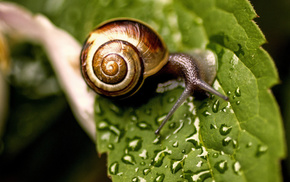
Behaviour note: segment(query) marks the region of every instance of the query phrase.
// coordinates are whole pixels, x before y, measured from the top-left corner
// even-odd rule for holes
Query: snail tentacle
[[[169,55],[169,59],[167,64],[164,69],[172,74],[179,75],[181,74],[185,81],[185,89],[181,95],[167,115],[159,127],[155,132],[155,134],[159,134],[160,131],[165,124],[171,117],[173,114],[182,103],[190,96],[194,93],[194,90],[204,90],[216,95],[224,99],[224,100],[228,100],[228,97],[224,95],[217,91],[209,85],[209,84],[202,80],[200,72],[204,71],[199,69],[194,58],[186,54],[182,53],[175,53]]]

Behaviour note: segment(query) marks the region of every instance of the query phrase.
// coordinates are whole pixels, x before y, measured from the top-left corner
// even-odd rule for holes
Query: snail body
[[[228,101],[228,98],[217,91],[210,86],[216,76],[212,69],[187,54],[181,53],[177,53],[169,54],[165,44],[159,35],[151,28],[142,22],[131,19],[116,19],[104,23],[100,25],[94,30],[90,34],[84,44],[81,54],[81,68],[84,79],[91,88],[99,94],[109,97],[122,98],[133,95],[142,85],[146,78],[155,74],[161,70],[184,77],[186,88],[155,133],[158,134],[163,126],[169,119],[175,111],[189,96],[193,94],[195,90],[204,90],[212,93]]]

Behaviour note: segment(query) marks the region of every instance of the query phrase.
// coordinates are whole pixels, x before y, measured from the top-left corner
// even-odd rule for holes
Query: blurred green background
[[[7,117],[7,123],[0,147],[0,181],[106,181],[110,181],[106,176],[106,155],[99,156],[96,152],[94,144],[78,124],[73,115],[59,86],[45,55],[39,46],[32,44],[12,44],[13,51],[12,54],[14,63],[9,79],[10,88],[9,113]],[[290,75],[289,71],[290,63],[290,0],[252,0],[251,2],[260,17],[255,19],[257,23],[266,36],[268,43],[263,46],[273,58],[279,71],[281,83],[272,89],[280,106],[286,132],[287,146],[290,146],[290,134],[286,131],[290,131],[290,95]],[[282,161],[284,181],[290,181],[290,161],[286,159]],[[19,67],[30,67],[34,74],[41,75],[37,77],[30,74],[22,73]],[[46,9],[42,5],[41,1],[37,1],[34,9]]]

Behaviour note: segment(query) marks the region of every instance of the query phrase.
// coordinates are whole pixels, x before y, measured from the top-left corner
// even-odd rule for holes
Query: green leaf
[[[161,132],[161,138],[155,136],[154,131],[180,95],[183,89],[179,88],[162,93],[153,93],[147,98],[137,95],[132,100],[119,102],[97,96],[96,100],[97,152],[102,153],[108,153],[108,172],[113,181],[240,181],[281,181],[280,167],[279,160],[285,156],[285,144],[281,118],[278,106],[270,90],[279,80],[275,66],[269,55],[261,46],[266,41],[258,26],[252,21],[257,15],[248,0],[200,0],[144,1],[140,0],[100,1],[87,1],[67,0],[52,9],[46,8],[49,3],[44,6],[27,3],[32,9],[43,12],[59,26],[74,35],[79,41],[83,42],[90,31],[98,24],[111,18],[120,17],[131,17],[139,19],[153,26],[161,35],[167,44],[170,51],[188,52],[194,49],[210,49],[218,56],[218,72],[214,87],[221,92],[228,94],[230,101],[226,102],[216,97],[212,97],[199,101],[192,97],[187,100],[177,111]],[[145,85],[154,92],[154,85],[150,87],[152,80],[147,80]]]
[[[227,93],[230,98],[230,102],[225,102],[218,98],[212,97],[201,102],[193,98],[190,99],[178,109],[171,120],[162,131],[160,139],[154,135],[154,131],[182,92],[181,88],[163,93],[157,93],[149,98],[147,102],[139,104],[116,102],[100,97],[96,101],[96,108],[101,109],[96,112],[97,134],[97,149],[99,153],[108,152],[108,171],[114,181],[163,181],[202,181],[206,180],[225,181],[281,181],[279,160],[285,155],[284,141],[280,113],[275,100],[269,90],[279,79],[274,65],[270,57],[260,46],[265,42],[265,38],[257,26],[252,20],[256,15],[249,2],[245,1],[176,1],[166,4],[159,3],[158,9],[153,8],[153,15],[162,12],[162,18],[154,16],[145,20],[159,25],[158,30],[165,39],[172,51],[186,51],[196,48],[207,48],[218,54],[219,68],[216,81],[214,86],[222,92]],[[129,6],[121,10],[126,10],[130,16]]]

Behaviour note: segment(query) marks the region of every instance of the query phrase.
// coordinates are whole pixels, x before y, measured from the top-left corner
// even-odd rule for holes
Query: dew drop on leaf
[[[175,128],[176,124],[177,123],[173,122],[169,124],[169,128],[171,129]]]
[[[177,128],[173,133],[174,134],[178,133],[183,127],[184,125],[184,121],[182,120],[180,120],[179,123],[180,124]]]
[[[241,91],[239,87],[237,87],[235,91],[235,95],[238,97],[242,96],[241,95]]]
[[[206,117],[211,115],[212,114],[207,111],[205,111],[201,114],[204,114],[202,115]]]
[[[175,142],[171,145],[176,148],[176,146],[177,148],[179,144],[178,141]]]
[[[211,177],[210,171],[208,170],[204,170],[206,171],[201,171],[197,173],[191,175],[189,179],[191,181],[198,182],[202,182],[206,180],[207,178]],[[188,177],[187,178],[188,180]]]
[[[146,168],[143,170],[143,174],[146,175],[152,170],[150,168]]]
[[[222,144],[223,146],[227,146],[232,140],[231,137],[227,137],[222,140]]]
[[[265,154],[267,152],[268,148],[266,145],[258,145],[257,149],[256,156],[259,157],[263,154]]]
[[[110,143],[107,145],[107,147],[108,149],[113,150],[114,149],[114,145]]]
[[[223,173],[228,169],[227,162],[226,160],[223,160],[218,162],[213,166],[221,173]]]
[[[142,130],[151,130],[152,129],[151,125],[145,122],[146,121],[142,121],[137,123],[137,127],[138,127]]]
[[[109,130],[118,136],[121,136],[121,131],[118,127],[114,125],[110,125],[109,128]]]
[[[139,182],[138,178],[136,177],[135,176],[132,180],[132,182]]]
[[[232,129],[232,127],[230,126],[225,125],[227,124],[222,124],[219,131],[220,131],[220,134],[224,136],[230,133]]]
[[[114,104],[112,103],[109,104],[109,109],[115,113],[117,115],[121,115],[122,113],[120,108]]]
[[[199,167],[200,168],[203,162],[201,161],[199,161],[196,166],[197,167]]]
[[[160,167],[162,165],[164,157],[167,155],[173,153],[169,150],[167,149],[169,148],[165,148],[164,150],[159,151],[155,151],[156,154],[155,155],[153,159],[152,165],[156,167]]]
[[[137,122],[138,119],[136,115],[132,115],[131,114],[130,119],[132,122]]]
[[[146,108],[145,113],[150,116],[152,112],[152,109],[150,108]]]
[[[175,161],[177,160],[172,160],[171,163],[171,172],[174,174],[180,170],[182,168],[183,164],[183,160],[179,160]]]
[[[114,162],[110,165],[109,169],[109,173],[113,175],[116,175],[118,173],[119,167],[119,163],[118,162]]]
[[[157,176],[154,180],[154,182],[163,182],[165,177],[165,175],[163,174],[158,174],[157,172]]]
[[[109,125],[110,125],[108,122],[104,121],[100,121],[98,124],[98,129],[100,130],[104,130],[109,129]]]
[[[100,115],[104,114],[103,113],[103,112],[100,106],[100,102],[98,101],[96,101],[94,106],[94,110],[95,114]]]
[[[133,138],[134,139],[128,141],[128,147],[127,147],[129,151],[137,151],[141,148],[142,144],[142,139],[138,137],[137,137]]]
[[[164,114],[163,114],[160,116],[156,118],[156,124],[159,126],[166,117],[167,115],[167,113],[166,113]]]
[[[171,103],[175,102],[176,98],[174,97],[169,97],[167,101],[169,102],[167,103]]]
[[[248,142],[246,146],[248,148],[250,148],[252,146],[252,142]]]
[[[122,161],[126,164],[129,164],[134,165],[136,163],[134,157],[132,155],[126,154],[122,157]]]
[[[217,129],[217,126],[213,124],[210,124],[210,129]]]
[[[216,152],[215,154],[214,152],[212,156],[215,158],[218,158],[219,157],[219,153]]]
[[[147,164],[143,161],[141,162],[140,163],[141,166],[145,166]]]
[[[233,162],[233,170],[236,174],[241,175],[241,166],[239,162],[237,160],[234,164]]]
[[[236,101],[236,105],[240,105],[240,101]]]
[[[219,99],[217,99],[214,103],[212,107],[212,111],[215,113],[217,113],[219,109]]]
[[[233,147],[236,148],[238,147],[238,142],[236,140],[232,140],[233,142]]]
[[[157,136],[156,137],[153,141],[152,143],[156,145],[159,144],[160,144],[160,136],[161,135]]]
[[[231,95],[231,91],[227,91],[227,95],[230,96]]]
[[[148,153],[146,149],[145,149],[138,155],[143,159],[147,159],[148,157]]]

